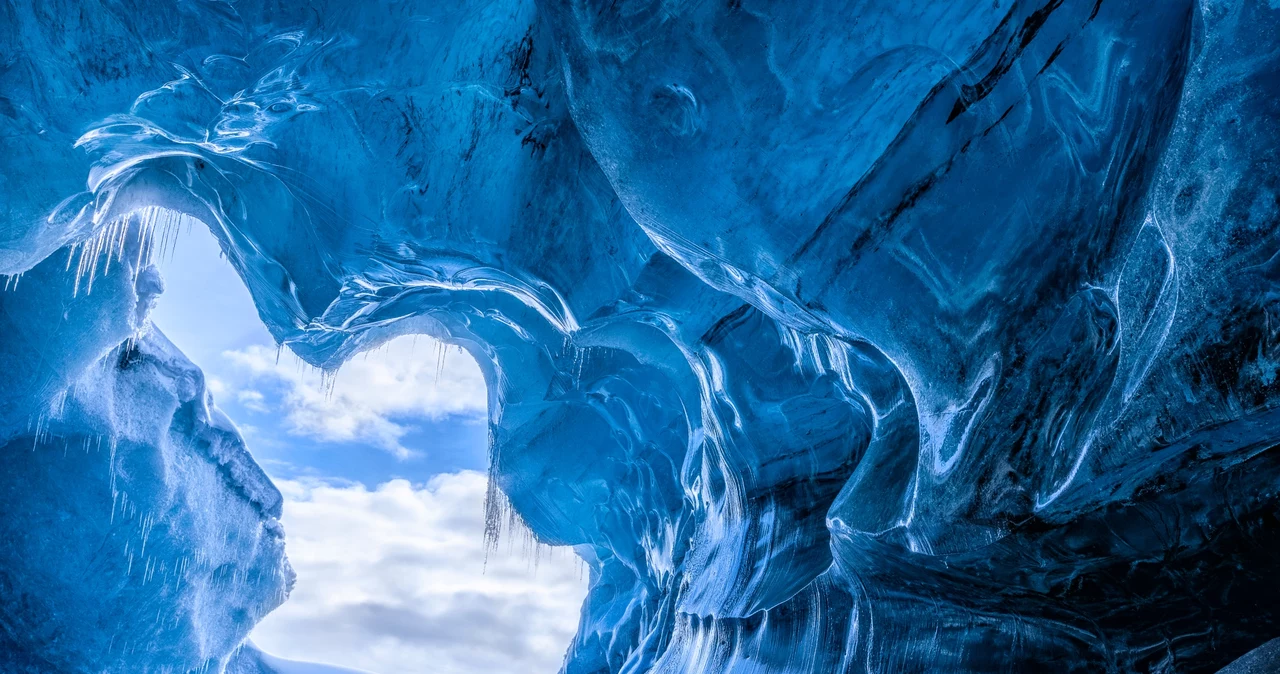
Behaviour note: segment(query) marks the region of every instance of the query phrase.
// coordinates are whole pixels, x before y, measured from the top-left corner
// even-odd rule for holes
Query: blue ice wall
[[[573,545],[592,568],[592,586],[564,672],[601,672],[1214,671],[1280,633],[1275,503],[1280,477],[1277,347],[1280,219],[1280,11],[1264,0],[1040,0],[729,2],[540,0],[536,2],[7,1],[0,5],[1,273],[25,275],[3,299],[5,380],[0,418],[22,451],[21,485],[110,478],[101,453],[65,450],[93,434],[110,448],[203,394],[160,394],[169,375],[133,373],[121,364],[181,361],[145,323],[145,248],[183,213],[207,223],[250,289],[268,329],[303,358],[325,369],[400,333],[429,333],[470,350],[488,374],[493,450],[490,535],[519,519],[548,544]],[[199,491],[174,517],[207,517],[203,473],[233,465],[237,548],[174,524],[165,545],[231,558],[243,611],[196,622],[180,633],[201,645],[151,662],[165,625],[83,628],[66,614],[32,612],[51,631],[75,632],[60,670],[37,659],[48,647],[23,625],[26,603],[90,600],[58,598],[68,582],[11,572],[0,626],[28,671],[206,671],[223,666],[244,633],[288,584],[271,539],[273,510],[242,452],[224,451],[129,488]],[[38,491],[6,491],[6,527],[21,528],[76,501]],[[204,427],[168,422],[147,448],[203,447]],[[136,377],[133,407],[94,413],[111,398],[76,393]],[[101,528],[103,494],[96,508],[60,519]],[[149,599],[153,609],[187,602],[181,593]],[[99,270],[114,250],[137,262]],[[114,650],[109,634],[130,634],[131,648]],[[232,667],[265,667],[243,650]],[[226,591],[216,577],[185,586]]]
[[[138,236],[122,236],[112,254],[101,256],[92,293],[79,287],[63,256],[47,259],[24,275],[25,282],[0,294],[0,332],[5,338],[0,364],[0,440],[6,459],[0,478],[0,538],[0,671],[16,673],[140,672],[145,673],[219,672],[255,622],[284,600],[294,576],[285,559],[280,517],[282,497],[250,456],[237,430],[213,405],[200,371],[147,322],[147,315],[164,286],[154,266],[139,266]]]

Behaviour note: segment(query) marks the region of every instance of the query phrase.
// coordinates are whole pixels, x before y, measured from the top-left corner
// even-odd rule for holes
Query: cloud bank
[[[579,608],[586,591],[586,573],[569,550],[544,548],[536,565],[534,555],[504,541],[498,551],[490,554],[486,569],[483,535],[485,476],[473,470],[439,475],[420,488],[396,479],[375,488],[318,481],[279,481],[286,500],[284,521],[290,558],[298,574],[298,584],[290,600],[257,627],[252,638],[263,649],[279,656],[361,668],[377,674],[473,674],[493,672],[556,672],[577,625]]]
[[[288,433],[324,442],[367,442],[404,459],[416,453],[402,443],[415,418],[439,419],[450,415],[483,421],[487,410],[486,386],[478,366],[470,356],[431,339],[406,336],[394,340],[345,364],[332,381],[325,381],[319,371],[305,364],[291,352],[257,345],[222,353],[244,380],[236,385],[238,401],[251,411],[264,412],[272,401],[278,400]]]

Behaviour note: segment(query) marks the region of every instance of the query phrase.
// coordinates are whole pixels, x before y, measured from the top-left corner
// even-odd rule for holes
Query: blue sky
[[[483,537],[487,457],[486,392],[480,371],[470,356],[425,337],[402,337],[346,363],[328,389],[317,372],[287,350],[279,351],[258,317],[245,287],[202,224],[195,222],[157,262],[167,284],[152,316],[153,322],[204,371],[215,401],[239,427],[251,451],[285,495],[286,548],[299,580],[290,600],[257,627],[250,638],[265,651],[282,657],[353,667],[379,674],[475,674],[499,671],[556,672],[575,628],[586,588],[586,573],[572,552],[530,545],[516,533],[494,553],[486,552]],[[441,349],[445,350],[444,368],[436,368]]]
[[[167,287],[153,315],[153,322],[205,372],[218,405],[239,425],[260,464],[274,477],[286,479],[304,476],[344,479],[374,485],[397,477],[423,483],[436,474],[466,469],[484,471],[487,465],[487,430],[484,413],[485,394],[480,372],[468,355],[448,348],[441,382],[434,381],[438,343],[426,337],[400,339],[386,352],[359,356],[340,373],[332,394],[339,398],[312,412],[346,413],[341,397],[390,392],[369,381],[387,370],[402,373],[401,358],[411,361],[416,377],[402,378],[396,395],[414,389],[425,394],[419,405],[400,408],[375,401],[373,410],[356,411],[368,417],[381,417],[405,430],[399,442],[412,453],[389,452],[375,422],[345,435],[290,422],[290,397],[322,391],[319,373],[285,350],[276,366],[277,347],[256,313],[248,291],[222,254],[214,237],[196,224],[179,239],[171,254],[158,259]],[[433,414],[430,388],[437,383],[465,403],[452,410]]]

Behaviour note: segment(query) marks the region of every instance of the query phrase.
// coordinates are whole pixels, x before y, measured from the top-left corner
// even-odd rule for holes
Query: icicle
[[[138,237],[134,266],[134,276],[153,261],[157,254],[163,255],[167,251],[171,256],[176,247],[181,223],[185,221],[190,226],[192,218],[160,207],[148,206],[112,220],[84,241],[70,245],[65,269],[70,272],[72,261],[76,262],[75,281],[72,294],[77,297],[82,287],[90,294],[97,278],[99,264],[103,263],[102,276],[109,274],[113,261],[123,265],[130,232],[134,230],[135,224]]]
[[[446,362],[448,350],[448,346],[441,342],[437,341],[435,350],[436,354],[436,366],[434,383],[438,385],[443,375],[444,369]]]

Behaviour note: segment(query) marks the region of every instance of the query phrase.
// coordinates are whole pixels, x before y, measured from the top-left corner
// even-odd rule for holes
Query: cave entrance
[[[498,671],[556,672],[576,627],[587,584],[577,556],[567,549],[548,550],[509,537],[490,550],[484,536],[488,460],[485,382],[470,355],[425,336],[403,336],[355,357],[330,379],[285,350],[278,349],[259,317],[251,297],[210,232],[198,221],[185,217],[170,245],[155,258],[167,286],[152,315],[155,324],[204,371],[216,404],[239,426],[252,453],[283,493],[287,552],[299,577],[290,600],[260,623],[250,637],[261,650],[285,658],[352,667],[378,674],[416,674],[426,669],[443,674],[467,674]]]

